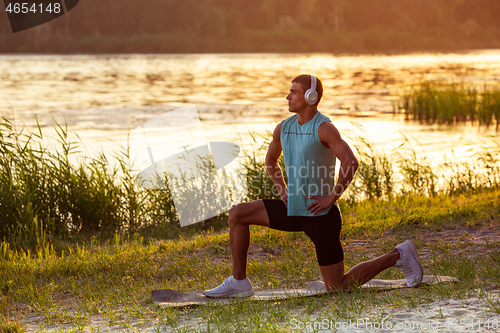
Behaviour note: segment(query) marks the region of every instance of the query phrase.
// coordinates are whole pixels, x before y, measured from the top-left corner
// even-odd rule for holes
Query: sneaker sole
[[[414,286],[416,286],[421,283],[421,282],[423,278],[423,269],[419,260],[418,255],[417,249],[413,242],[410,240],[405,241],[407,242],[411,250],[412,255],[414,259],[415,259],[419,266],[421,271],[421,273],[420,277],[418,281]]]
[[[251,290],[249,291],[235,292],[220,294],[207,294],[205,291],[204,295],[207,297],[214,298],[228,298],[226,297],[233,298],[248,297],[253,295],[255,291]]]

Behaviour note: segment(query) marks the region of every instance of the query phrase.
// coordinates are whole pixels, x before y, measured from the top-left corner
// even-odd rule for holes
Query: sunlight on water
[[[293,76],[302,73],[314,73],[324,80],[326,96],[322,106],[334,106],[344,104],[358,104],[366,109],[391,110],[389,93],[400,88],[402,84],[431,79],[467,81],[474,80],[500,80],[500,51],[477,51],[460,54],[436,54],[426,53],[388,56],[384,55],[373,55],[339,56],[324,54],[273,54],[179,55],[67,56],[0,56],[0,84],[1,98],[0,113],[5,114],[11,111],[6,102],[13,106],[15,113],[57,111],[68,109],[111,108],[127,106],[162,105],[172,103],[220,104],[245,104],[273,106],[281,106]]]
[[[245,143],[255,146],[249,132],[264,133],[271,131],[278,121],[289,116],[285,98],[292,78],[299,73],[314,73],[323,79],[326,94],[319,109],[330,117],[348,140],[356,141],[356,137],[363,136],[392,149],[401,144],[405,136],[414,137],[413,146],[427,154],[438,154],[444,149],[456,149],[457,154],[464,155],[470,147],[498,134],[493,130],[469,125],[454,126],[422,125],[380,113],[392,111],[395,94],[408,84],[428,80],[483,82],[500,80],[500,50],[484,50],[452,54],[424,53],[393,55],[266,54],[114,55],[99,56],[83,55],[0,55],[0,114],[10,119],[15,118],[17,125],[23,123],[33,130],[36,116],[45,133],[52,137],[54,121],[68,124],[70,132],[78,132],[89,152],[103,149],[107,151],[116,150],[117,145],[126,145],[128,132],[151,118],[185,105],[196,104],[208,140],[223,140],[240,136]],[[258,138],[257,144],[264,142],[264,138]]]

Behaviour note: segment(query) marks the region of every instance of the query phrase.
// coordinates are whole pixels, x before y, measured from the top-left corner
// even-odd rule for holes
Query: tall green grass
[[[389,153],[382,149],[374,146],[362,138],[358,138],[354,146],[360,165],[355,177],[342,198],[353,204],[366,200],[391,200],[398,197],[414,194],[425,196],[435,196],[439,194],[445,194],[454,195],[481,189],[498,187],[500,183],[500,142],[492,140],[489,147],[478,147],[474,154],[467,160],[445,158],[441,164],[434,163],[426,156],[418,155],[411,146],[412,144],[408,138],[404,138],[403,143],[395,150]]]
[[[399,110],[403,110],[406,118],[428,123],[449,124],[471,122],[476,122],[482,125],[489,126],[495,124],[497,130],[500,123],[500,85],[484,84],[480,86],[474,85],[424,82],[411,87],[402,95],[398,105]]]
[[[69,141],[67,129],[61,126],[57,127],[58,141],[57,152],[42,144],[43,134],[40,128],[38,132],[28,134],[21,130],[17,130],[6,118],[0,124],[0,238],[5,240],[15,247],[35,248],[55,237],[71,237],[77,235],[114,234],[118,232],[133,232],[153,221],[158,216],[168,214],[173,206],[168,191],[141,191],[136,188],[126,150],[117,155],[118,164],[112,164],[104,154],[80,159],[78,163],[71,161],[71,155],[77,152],[78,147],[75,142]]]
[[[97,237],[108,238],[118,234],[132,235],[136,233],[157,238],[171,238],[184,234],[225,227],[227,222],[227,212],[207,221],[180,229],[172,195],[168,185],[161,190],[149,190],[136,186],[134,168],[126,147],[113,158],[117,161],[111,161],[102,153],[94,157],[81,158],[76,162],[70,156],[78,150],[78,145],[68,140],[67,128],[58,126],[59,148],[57,152],[42,144],[43,133],[40,128],[36,133],[26,133],[13,127],[5,118],[0,125],[0,239],[12,249],[30,249],[34,251],[55,243],[54,239],[67,241]],[[357,174],[342,199],[351,205],[365,201],[390,200],[410,194],[433,196],[442,193],[457,194],[477,189],[498,187],[500,180],[500,143],[496,142],[496,147],[485,148],[477,153],[475,162],[448,161],[439,167],[433,166],[425,157],[419,156],[405,144],[395,153],[385,153],[362,138],[358,138],[355,147],[360,164]],[[278,198],[266,169],[262,152],[266,150],[266,141],[262,147],[245,153],[245,168],[249,190],[246,201],[262,198]],[[278,162],[284,169],[282,157]],[[208,190],[211,184],[204,184]],[[188,193],[194,189],[187,188]]]

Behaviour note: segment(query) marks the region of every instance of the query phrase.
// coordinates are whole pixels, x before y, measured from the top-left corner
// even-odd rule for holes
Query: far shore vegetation
[[[186,0],[182,1],[124,0],[119,2],[107,1],[80,3],[67,14],[43,25],[13,34],[8,21],[4,19],[0,25],[0,53],[74,53],[97,54],[124,53],[237,53],[268,52],[287,53],[310,52],[352,53],[434,51],[449,51],[500,48],[499,2],[495,0],[390,1],[386,0],[318,0],[314,1],[296,0],[244,0],[240,1],[218,0]]]
[[[245,330],[286,331],[291,319],[317,315],[321,318],[344,320],[371,312],[376,320],[379,309],[387,304],[412,311],[420,304],[448,298],[475,295],[486,301],[488,313],[500,313],[500,304],[487,292],[498,289],[500,282],[500,243],[494,239],[479,243],[470,241],[470,234],[479,229],[498,230],[500,218],[500,144],[493,142],[489,147],[479,148],[473,157],[474,162],[448,161],[438,167],[403,144],[397,153],[385,153],[361,138],[354,148],[361,165],[352,184],[339,203],[343,216],[342,240],[346,250],[346,269],[360,261],[376,257],[407,238],[412,238],[420,250],[428,254],[421,259],[426,273],[459,277],[459,283],[380,293],[357,291],[315,298],[295,299],[279,302],[236,302],[227,306],[171,309],[161,309],[152,304],[150,290],[168,288],[184,291],[200,291],[220,283],[230,273],[230,258],[227,213],[189,227],[180,229],[169,190],[146,190],[136,186],[126,147],[116,157],[116,163],[111,163],[104,154],[74,163],[69,161],[78,144],[68,141],[66,127],[58,128],[61,149],[54,152],[41,144],[42,131],[27,133],[3,119],[0,125],[0,293],[0,332],[20,332],[29,325],[40,330],[56,328],[73,331],[111,327],[124,330],[137,331],[150,327],[181,332],[202,331],[241,331]],[[305,235],[253,227],[248,270],[255,288],[301,287],[320,278],[313,247]],[[267,192],[258,191],[270,183],[261,154],[264,148],[246,154],[249,191],[246,200],[275,197],[269,185]],[[387,270],[377,278],[403,278],[399,270]],[[359,245],[353,240],[362,240],[364,245]],[[38,317],[28,324],[26,319]]]

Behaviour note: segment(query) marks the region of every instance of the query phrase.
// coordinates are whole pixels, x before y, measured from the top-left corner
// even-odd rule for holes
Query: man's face
[[[309,105],[305,102],[304,95],[305,91],[300,83],[296,82],[293,82],[290,88],[290,92],[286,98],[288,102],[289,111],[297,113],[306,108]]]

